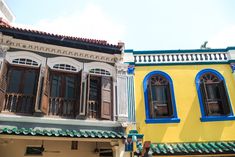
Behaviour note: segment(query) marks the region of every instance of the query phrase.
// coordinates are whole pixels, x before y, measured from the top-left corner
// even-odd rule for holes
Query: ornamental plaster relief
[[[44,53],[60,55],[72,57],[77,58],[93,60],[106,62],[110,63],[114,63],[118,60],[120,60],[121,55],[103,54],[105,53],[91,51],[79,49],[71,48],[60,46],[35,42],[17,39],[15,39],[9,36],[1,35],[0,36],[0,44],[3,45],[9,46],[11,48],[23,49],[24,50],[40,52]]]
[[[6,55],[6,60],[10,63],[14,63],[12,62],[15,58],[16,59],[22,58],[29,59],[38,63],[38,68],[41,65],[45,65],[46,61],[46,58],[38,55],[34,53],[25,51],[17,51],[13,52],[7,52]]]

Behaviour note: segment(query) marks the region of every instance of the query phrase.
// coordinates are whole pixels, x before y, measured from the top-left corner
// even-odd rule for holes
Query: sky
[[[235,0],[115,0],[27,0],[5,0],[8,6],[16,17],[13,25],[20,27],[34,29],[59,34],[87,38],[106,40],[110,43],[116,44],[120,41],[125,42],[125,49],[144,50],[160,50],[183,49],[199,49],[204,42],[208,41],[207,46],[211,48],[225,48],[229,46],[235,46]]]

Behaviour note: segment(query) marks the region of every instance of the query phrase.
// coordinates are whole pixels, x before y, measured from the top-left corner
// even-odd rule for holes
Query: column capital
[[[232,70],[232,73],[234,73],[235,69],[235,63],[230,63],[230,66]]]

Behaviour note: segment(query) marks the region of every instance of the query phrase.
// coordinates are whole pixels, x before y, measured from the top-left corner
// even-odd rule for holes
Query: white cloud
[[[14,24],[20,27],[34,29],[35,29],[51,33],[53,33],[78,37],[96,39],[102,40],[106,40],[110,43],[117,44],[118,41],[124,39],[125,30],[125,26],[121,23],[116,22],[113,18],[105,14],[105,12],[98,6],[91,4],[89,4],[84,10],[80,11],[76,11],[70,14],[58,17],[54,19],[43,19],[31,26],[27,26],[19,24]]]
[[[229,26],[228,26],[223,29],[213,36],[208,42],[208,47],[215,48],[225,48],[229,46],[235,46],[235,25],[231,25]]]

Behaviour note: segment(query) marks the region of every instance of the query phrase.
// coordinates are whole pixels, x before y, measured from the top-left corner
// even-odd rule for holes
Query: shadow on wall
[[[232,127],[230,126],[234,123],[232,121],[228,121],[222,122],[223,121],[207,122],[201,122],[200,117],[201,119],[201,114],[200,107],[198,99],[198,95],[196,94],[192,103],[193,104],[183,104],[186,105],[190,105],[191,107],[186,117],[183,118],[181,122],[183,125],[179,136],[180,140],[185,142],[202,141],[213,141],[220,140],[224,131],[225,128],[228,127]],[[195,113],[199,113],[200,114],[195,114]]]
[[[167,130],[172,130],[172,128],[176,128],[179,127],[179,123],[158,123],[160,124],[155,123],[151,124],[147,124],[145,123],[146,117],[146,113],[144,101],[144,98],[143,95],[136,107],[139,111],[136,112],[140,115],[137,116],[138,118],[136,122],[136,127],[137,131],[141,134],[144,134],[144,141],[150,141],[154,143],[164,141],[164,140],[169,133]],[[141,112],[140,109],[143,109]]]

